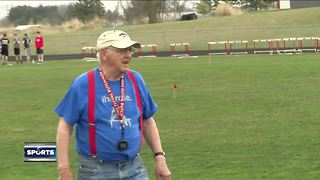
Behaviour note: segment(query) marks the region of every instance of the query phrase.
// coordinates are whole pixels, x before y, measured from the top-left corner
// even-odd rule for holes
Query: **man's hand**
[[[157,180],[170,180],[171,178],[171,173],[167,166],[165,156],[159,155],[160,156],[156,156],[155,159],[156,163],[155,172]]]

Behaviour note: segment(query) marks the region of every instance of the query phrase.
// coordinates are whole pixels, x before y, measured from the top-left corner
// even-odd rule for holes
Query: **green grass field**
[[[209,66],[207,57],[202,57],[198,59],[176,59],[172,58],[144,59],[134,59],[130,67],[138,71],[143,75],[152,94],[159,107],[155,117],[159,127],[163,145],[167,155],[167,161],[172,172],[172,180],[208,180],[215,179],[246,180],[251,179],[312,180],[320,178],[320,133],[319,112],[320,102],[319,90],[320,86],[320,54],[304,54],[302,55],[274,55],[216,56]],[[78,75],[96,66],[96,62],[85,63],[80,60],[70,60],[66,61],[48,61],[41,65],[16,65],[0,67],[0,111],[1,117],[0,126],[0,180],[16,180],[20,179],[29,180],[40,179],[53,180],[57,179],[56,170],[56,163],[29,163],[23,162],[23,142],[34,141],[55,141],[55,137],[58,117],[52,111],[65,93],[73,79]],[[153,159],[151,153],[145,144],[143,151],[143,158],[149,170],[151,179],[155,179],[153,175]],[[73,142],[71,150],[71,159],[74,171],[76,171],[76,159]],[[177,84],[176,98],[174,100],[172,86],[173,81]]]

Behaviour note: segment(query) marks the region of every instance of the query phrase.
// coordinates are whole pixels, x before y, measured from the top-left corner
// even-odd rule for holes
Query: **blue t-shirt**
[[[95,103],[96,144],[97,156],[99,159],[112,162],[131,159],[135,157],[139,151],[140,145],[140,132],[139,123],[140,117],[139,108],[138,108],[133,85],[127,74],[124,75],[125,83],[125,92],[124,119],[124,139],[129,142],[128,149],[123,151],[118,150],[118,143],[121,139],[121,131],[120,122],[114,109],[110,98],[106,90],[102,80],[99,74],[98,68],[94,69],[96,90]],[[59,116],[64,118],[68,124],[72,126],[76,124],[76,150],[82,155],[87,156],[91,156],[89,145],[88,113],[88,77],[86,72],[76,78],[65,96],[55,109],[55,111]],[[146,120],[153,116],[158,107],[153,100],[149,91],[142,77],[139,73],[132,71],[132,72],[136,79],[140,91],[142,103],[143,115],[143,119]],[[108,81],[119,106],[120,96],[120,80],[115,81]]]

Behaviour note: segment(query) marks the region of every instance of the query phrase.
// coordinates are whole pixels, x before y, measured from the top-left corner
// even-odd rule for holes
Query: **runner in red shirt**
[[[38,64],[39,64],[43,63],[43,59],[44,55],[43,55],[44,53],[43,48],[44,44],[43,37],[41,36],[39,31],[36,32],[35,44],[36,48],[36,52],[38,56]]]

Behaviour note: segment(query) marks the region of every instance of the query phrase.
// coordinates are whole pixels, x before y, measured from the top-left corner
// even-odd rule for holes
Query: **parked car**
[[[196,12],[190,12],[186,13],[183,13],[181,16],[181,21],[192,20],[198,19],[198,16]]]

